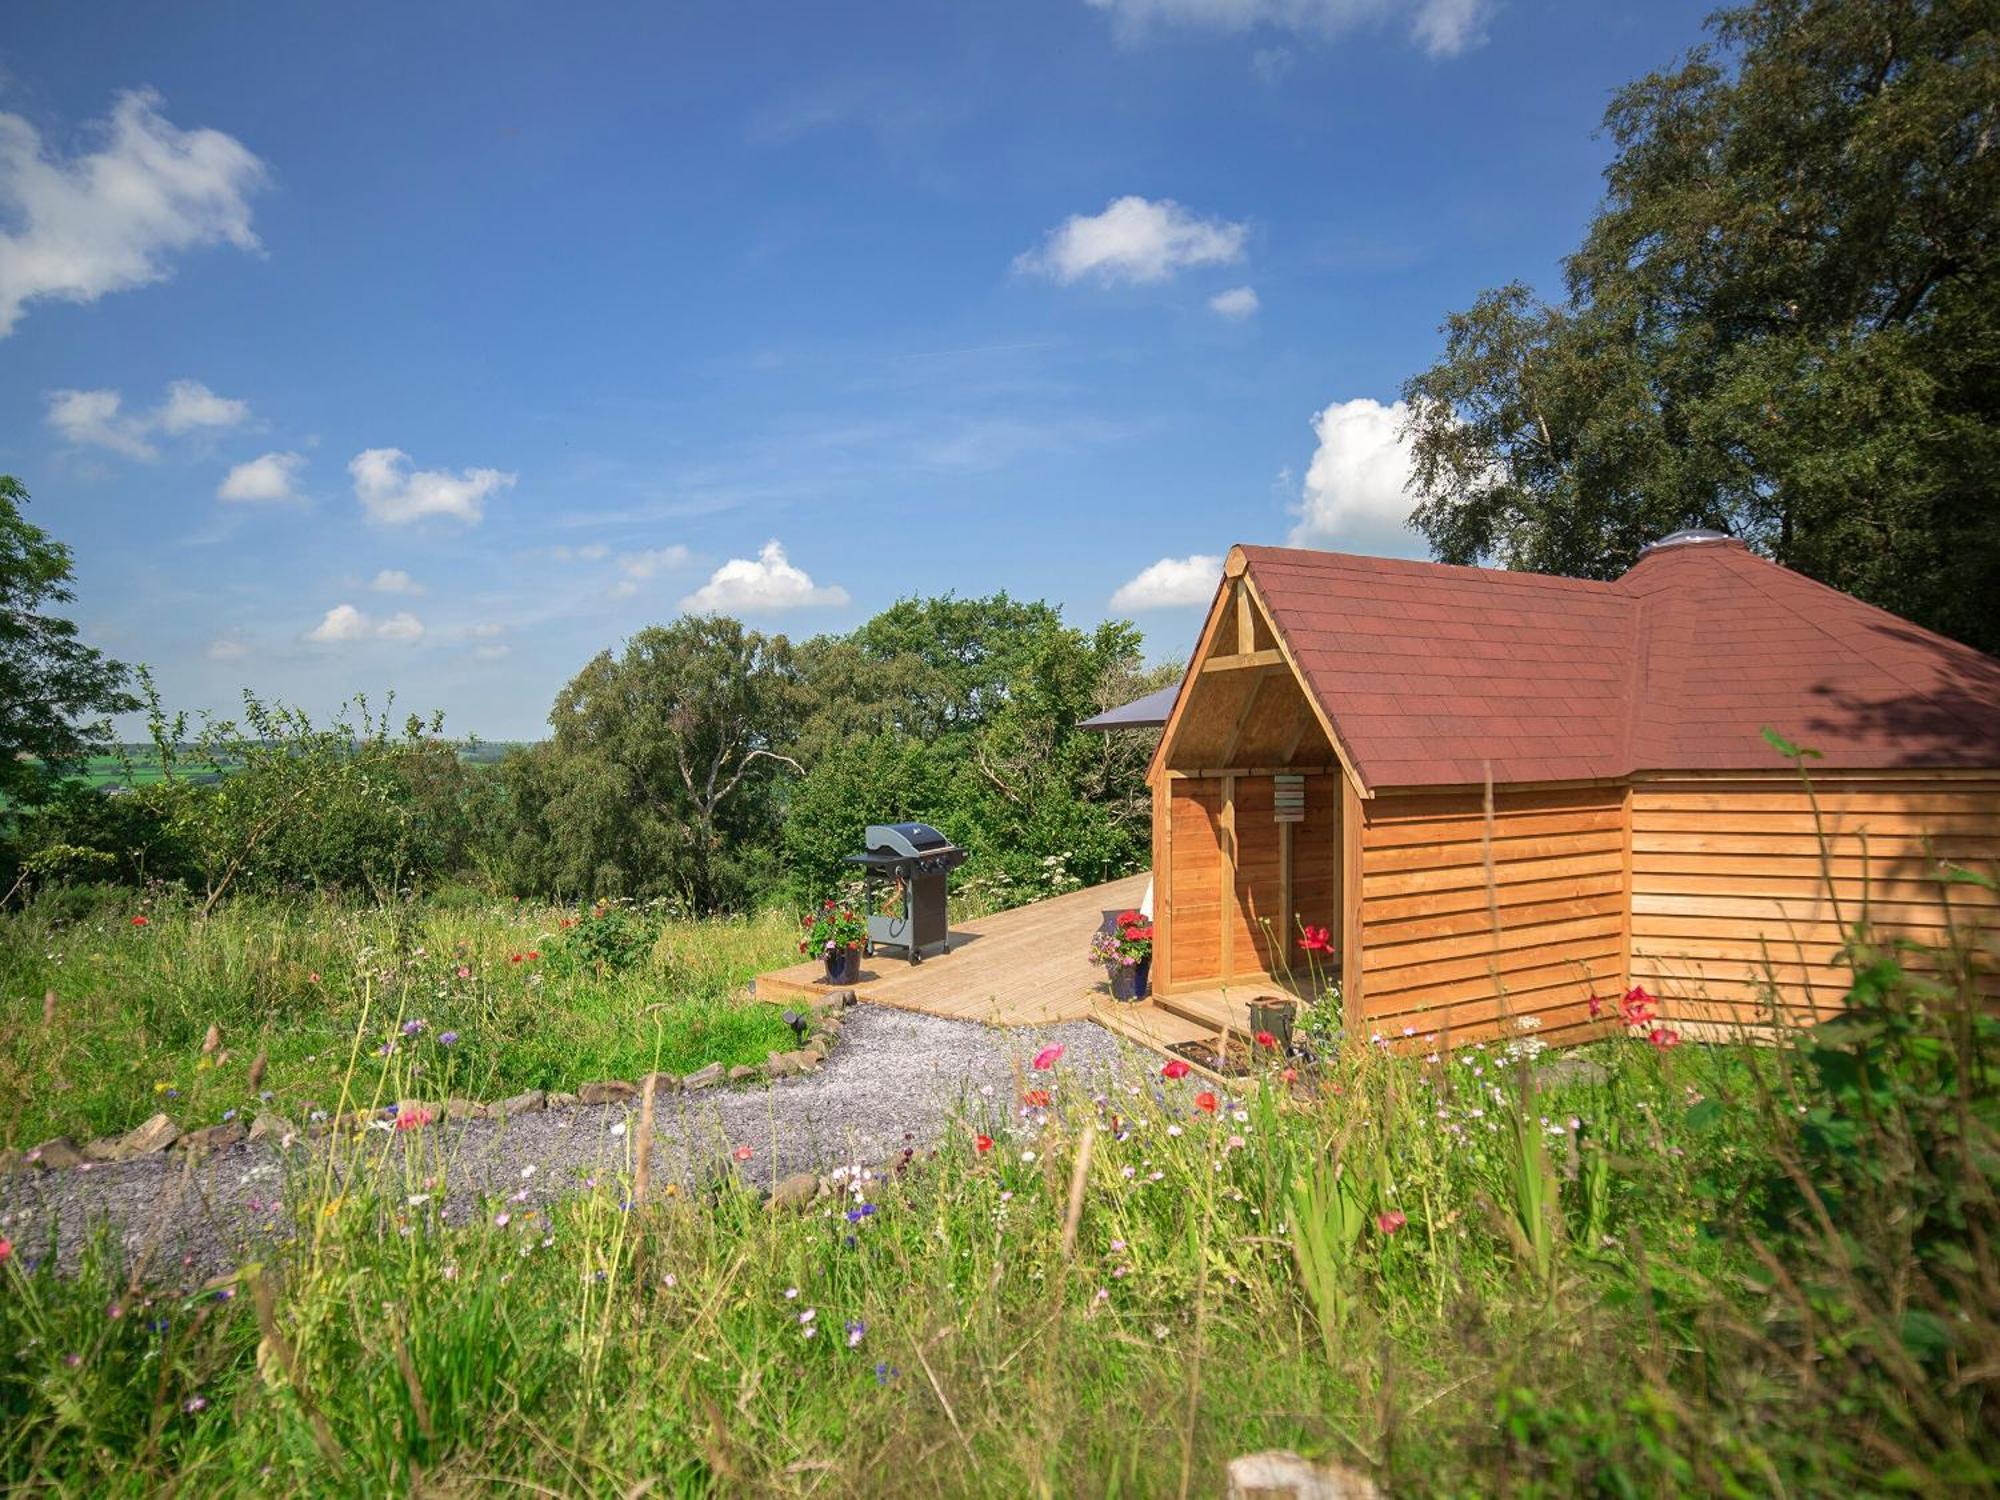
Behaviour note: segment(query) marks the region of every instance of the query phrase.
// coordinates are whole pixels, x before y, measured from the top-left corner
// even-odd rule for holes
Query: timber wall
[[[1397,1042],[1407,1026],[1420,1038],[1447,1032],[1452,1045],[1510,1033],[1521,1017],[1534,1017],[1534,1033],[1550,1042],[1584,1040],[1604,1029],[1589,1017],[1589,997],[1623,992],[1626,929],[1625,788],[1588,787],[1579,789],[1496,791],[1489,862],[1482,799],[1477,792],[1382,794],[1362,804],[1359,1015],[1352,1022]]]
[[[1950,773],[1874,774],[1815,772],[1812,777],[1821,823],[1796,776],[1647,779],[1634,784],[1632,811],[1632,981],[1663,997],[1665,1012],[1681,1022],[1732,1026],[1768,1024],[1774,986],[1793,1022],[1808,1023],[1838,1010],[1851,978],[1839,960],[1849,925],[1865,916],[1878,939],[1905,938],[1930,948],[1943,944],[1951,919],[2000,939],[2000,898],[1975,884],[1942,884],[1934,874],[1939,859],[1991,873],[2000,868],[2000,773],[1953,777]],[[1918,971],[1933,967],[1919,952],[1904,959]],[[2000,976],[1982,975],[1988,994],[2000,992]]]

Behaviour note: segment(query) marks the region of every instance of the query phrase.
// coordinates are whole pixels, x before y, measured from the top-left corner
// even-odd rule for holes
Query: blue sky
[[[1527,0],[1130,0],[663,6],[517,3],[104,5],[26,2],[0,38],[0,464],[34,492],[30,515],[77,551],[80,624],[107,651],[151,666],[171,704],[227,712],[245,684],[321,712],[360,689],[490,738],[538,737],[555,690],[594,653],[687,607],[722,607],[795,637],[850,626],[909,591],[1009,592],[1057,601],[1077,624],[1132,613],[1157,659],[1185,652],[1220,555],[1236,540],[1421,554],[1405,529],[1393,401],[1403,378],[1435,357],[1441,317],[1514,276],[1550,289],[1599,196],[1607,144],[1595,135],[1609,92],[1695,43],[1703,4]]]

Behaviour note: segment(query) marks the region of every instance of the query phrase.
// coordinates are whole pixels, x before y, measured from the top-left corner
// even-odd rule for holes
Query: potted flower
[[[828,898],[803,918],[798,949],[803,955],[820,957],[825,963],[825,982],[832,985],[853,985],[859,976],[861,954],[866,937],[866,923],[863,916]]]
[[[1101,930],[1092,937],[1091,950],[1093,958],[1108,969],[1113,998],[1133,1002],[1148,995],[1154,929],[1151,920],[1136,911],[1130,910],[1118,914],[1114,920],[1114,930]]]

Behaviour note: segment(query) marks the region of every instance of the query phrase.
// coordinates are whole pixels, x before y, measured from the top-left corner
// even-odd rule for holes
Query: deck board
[[[861,1000],[948,1017],[1004,1025],[1033,1025],[1093,1017],[1101,1006],[1111,1006],[1105,972],[1090,960],[1089,939],[1113,914],[1139,905],[1149,878],[1141,874],[953,926],[950,951],[914,965],[886,953],[865,959],[854,991]],[[754,988],[760,1000],[818,1000],[835,988],[824,984],[822,964],[806,962],[757,976]]]

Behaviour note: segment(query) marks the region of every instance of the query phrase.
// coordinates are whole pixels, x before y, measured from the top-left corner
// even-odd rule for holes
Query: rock
[[[269,1141],[282,1146],[289,1140],[296,1139],[298,1135],[297,1129],[289,1120],[274,1112],[261,1112],[255,1116],[247,1134],[247,1139],[253,1142]]]
[[[583,1083],[576,1091],[577,1100],[586,1105],[604,1105],[622,1103],[635,1099],[639,1092],[638,1085],[622,1080],[596,1080]]]
[[[1273,1450],[1239,1456],[1230,1462],[1226,1471],[1226,1495],[1229,1500],[1379,1500],[1380,1492],[1369,1477],[1339,1464],[1313,1464],[1293,1451]]]
[[[738,1084],[754,1081],[760,1076],[758,1069],[747,1065],[737,1065],[730,1068],[727,1075],[729,1083]]]
[[[444,1106],[445,1118],[452,1120],[462,1120],[484,1117],[484,1106],[475,1101],[456,1096],[446,1098]]]
[[[24,1158],[27,1165],[49,1170],[64,1170],[83,1164],[87,1158],[69,1137],[59,1137],[44,1142],[26,1152]]]
[[[803,1071],[797,1060],[796,1054],[788,1052],[783,1053],[773,1052],[767,1056],[765,1068],[770,1077],[779,1078],[794,1076]]]
[[[847,988],[832,993],[826,997],[826,1004],[830,1007],[841,1009],[852,1008],[857,1002],[857,997],[853,989]]]
[[[543,1110],[546,1106],[547,1098],[545,1091],[538,1089],[531,1090],[496,1101],[488,1107],[494,1117],[504,1117]]]
[[[721,1062],[715,1062],[708,1065],[694,1073],[687,1075],[682,1081],[684,1088],[691,1091],[711,1088],[723,1082],[726,1077],[726,1068]]]
[[[681,1089],[681,1079],[676,1075],[664,1072],[655,1072],[645,1075],[640,1081],[640,1088],[642,1095],[648,1083],[652,1086],[656,1100]]]
[[[821,1034],[829,1036],[838,1036],[842,1029],[842,1023],[838,1016],[828,1015],[818,1021],[818,1029]]]
[[[816,1036],[806,1043],[801,1052],[811,1057],[815,1065],[824,1061],[830,1050],[829,1045],[825,1039]]]
[[[84,1154],[92,1160],[106,1162],[123,1162],[164,1150],[178,1138],[180,1131],[164,1113],[157,1113],[140,1125],[120,1136],[103,1138],[85,1145]]]
[[[1576,1057],[1563,1057],[1537,1066],[1534,1071],[1537,1085],[1546,1087],[1570,1083],[1602,1083],[1608,1079],[1608,1071],[1603,1065],[1591,1059]]]
[[[575,1106],[581,1102],[578,1094],[566,1092],[548,1094],[546,1102],[549,1109],[561,1109]]]
[[[247,1137],[247,1129],[239,1120],[231,1120],[189,1132],[178,1137],[174,1143],[176,1149],[199,1155],[212,1150],[223,1149],[244,1141]]]
[[[819,1190],[819,1181],[813,1173],[799,1172],[781,1179],[774,1187],[767,1202],[769,1210],[801,1210],[813,1201]]]

